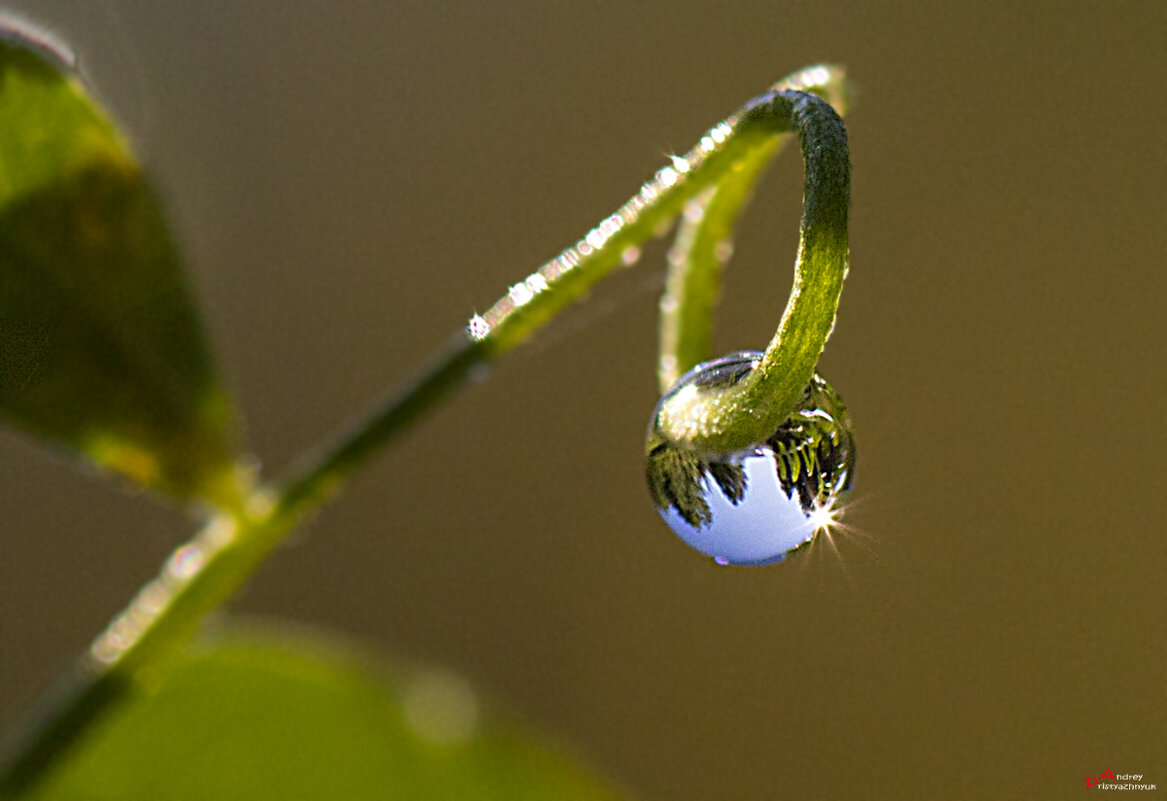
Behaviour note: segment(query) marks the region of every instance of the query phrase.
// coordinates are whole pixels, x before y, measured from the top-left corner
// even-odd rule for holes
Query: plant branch
[[[737,409],[748,418],[759,394],[777,391],[777,408],[788,402],[788,381],[769,376],[792,361],[784,353],[793,349],[799,394],[805,386],[832,321],[841,276],[836,274],[840,255],[846,265],[846,180],[833,151],[822,158],[810,154],[834,123],[841,132],[841,124],[825,103],[801,92],[785,91],[765,94],[707,133],[694,150],[659,170],[635,196],[576,243],[515,286],[484,314],[475,316],[451,346],[412,381],[363,416],[330,445],[306,455],[273,490],[254,489],[245,503],[212,519],[190,542],[173,553],[160,573],[92,645],[72,679],[67,693],[50,706],[0,769],[0,797],[16,797],[29,788],[117,702],[131,692],[139,670],[155,666],[190,637],[204,617],[228,599],[288,533],[335,494],[347,478],[398,435],[462,386],[476,367],[514,348],[618,265],[637,260],[640,247],[679,214],[687,202],[716,186],[728,187],[712,207],[723,226],[731,225],[762,162],[775,151],[775,136],[798,126],[807,158],[807,195],[794,299],[767,354],[777,353],[764,378],[750,383]],[[817,66],[793,75],[802,88],[839,96],[844,81],[839,70]],[[707,436],[723,436],[738,423],[722,415],[714,415]],[[684,361],[692,360],[695,347],[684,345]],[[827,182],[831,187],[825,196],[812,182]],[[814,330],[807,336],[795,330],[802,325]],[[679,328],[695,329],[704,323],[687,323]],[[827,282],[825,288],[810,286],[815,281]],[[800,292],[807,302],[794,303]]]
[[[673,246],[668,255],[669,267],[665,291],[660,303],[660,354],[658,364],[658,380],[662,395],[674,386],[682,374],[713,356],[711,345],[714,309],[719,293],[722,271],[732,254],[734,228],[741,213],[749,202],[757,180],[788,139],[790,135],[776,135],[744,156],[717,184],[689,202],[681,215]],[[788,76],[773,86],[770,91],[796,90],[820,95],[841,115],[845,114],[849,101],[843,69],[837,67],[811,67]]]
[[[693,385],[667,399],[659,411],[658,431],[676,446],[709,453],[730,453],[766,439],[791,415],[811,378],[823,347],[833,328],[842,285],[848,269],[848,220],[850,189],[850,168],[845,128],[832,106],[811,93],[780,89],[748,103],[738,123],[739,130],[797,130],[806,164],[800,239],[792,289],[778,329],[755,369],[737,385],[700,390]],[[676,327],[709,328],[709,314],[701,307],[686,317],[678,316]],[[699,258],[686,260],[703,268],[705,275],[717,268],[706,247],[690,249]],[[739,203],[725,203],[714,220],[736,213]],[[687,350],[673,357],[678,361],[703,357]],[[744,164],[756,172],[759,155]],[[687,285],[678,283],[683,290],[696,284],[691,278]],[[687,341],[678,334],[675,342]]]

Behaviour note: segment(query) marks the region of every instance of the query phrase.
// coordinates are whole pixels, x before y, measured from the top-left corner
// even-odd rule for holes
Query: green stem
[[[756,368],[744,379],[731,387],[701,389],[692,385],[670,397],[662,406],[658,418],[658,431],[677,446],[710,453],[729,453],[766,439],[791,415],[811,378],[820,355],[832,329],[848,264],[848,225],[850,170],[845,128],[831,106],[813,94],[783,89],[761,97],[748,104],[738,124],[740,130],[797,130],[806,164],[803,209],[793,287],[777,331]],[[678,325],[708,326],[709,313],[699,308],[688,317],[678,317]],[[676,354],[676,361],[705,358],[706,354],[689,351]],[[755,171],[764,155],[755,153],[745,166]],[[735,214],[741,202],[726,205],[729,214]]]
[[[686,371],[712,357],[712,322],[721,282],[721,272],[732,252],[732,234],[738,217],[750,198],[755,181],[779,148],[782,139],[775,138],[746,155],[723,181],[690,202],[681,216],[673,247],[669,252],[669,268],[665,289],[660,302],[660,355],[658,363],[658,381],[661,393],[666,393]]]
[[[632,199],[565,251],[513,288],[483,315],[476,315],[452,345],[415,379],[355,423],[332,444],[303,458],[274,490],[257,489],[237,508],[225,511],[170,557],[162,570],[94,642],[72,678],[67,693],[54,701],[0,769],[0,797],[16,797],[33,786],[113,705],[132,691],[138,671],[158,664],[185,642],[205,616],[226,601],[288,533],[337,492],[345,479],[404,430],[463,385],[477,366],[512,349],[617,266],[637,260],[639,248],[680,212],[687,202],[730,176],[738,164],[772,145],[794,105],[803,108],[810,96],[797,94],[795,100],[772,92],[747,105],[741,113],[712,129],[694,150],[661,169]],[[806,88],[828,89],[841,86],[841,73],[820,66],[795,75],[816,77]],[[806,324],[802,314],[793,323]]]
[[[668,255],[669,267],[665,290],[660,303],[660,355],[658,363],[658,377],[661,393],[665,394],[686,371],[712,357],[713,315],[721,284],[721,272],[732,253],[733,233],[741,213],[749,202],[758,178],[789,138],[788,134],[773,137],[745,156],[716,185],[688,203],[680,218],[673,246]],[[836,67],[812,67],[788,76],[773,86],[770,91],[794,90],[815,93],[825,100],[841,115],[845,113],[849,102],[843,69]]]

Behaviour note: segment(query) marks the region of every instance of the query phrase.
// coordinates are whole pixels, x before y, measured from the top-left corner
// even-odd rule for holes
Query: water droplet
[[[674,168],[670,166],[660,169],[656,174],[656,178],[659,184],[663,188],[668,188],[675,184],[679,179],[679,172]]]
[[[760,352],[742,351],[702,364],[685,374],[658,404],[649,428],[647,446],[647,478],[652,496],[664,521],[683,541],[721,565],[757,565],[782,561],[789,553],[812,542],[819,531],[832,524],[852,483],[856,450],[847,409],[829,384],[816,374],[808,386],[797,410],[768,439],[727,455],[684,449],[664,439],[656,422],[662,405],[678,391],[705,391],[731,386],[742,380],[759,363]]]
[[[491,326],[481,315],[475,314],[470,320],[466,330],[469,336],[475,340],[482,340],[489,334]]]

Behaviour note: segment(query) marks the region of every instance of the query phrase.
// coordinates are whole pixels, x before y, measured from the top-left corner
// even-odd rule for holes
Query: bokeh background
[[[165,190],[222,365],[246,417],[248,441],[271,475],[393,384],[514,283],[621,204],[672,153],[688,150],[704,130],[785,73],[817,61],[845,62],[859,90],[849,122],[854,168],[852,271],[822,369],[851,407],[861,450],[851,532],[775,568],[720,569],[677,543],[658,519],[643,483],[642,435],[656,397],[653,370],[664,245],[596,289],[589,299],[395,444],[252,582],[236,609],[330,627],[389,651],[451,667],[576,749],[644,799],[895,798],[1063,798],[1107,768],[1167,786],[1167,512],[1160,460],[1167,451],[1165,332],[1167,3],[1145,2],[810,3],[806,2],[195,2],[25,0],[10,4],[73,43],[93,84],[126,124]],[[6,429],[0,436],[0,725],[11,725],[192,528],[153,499],[123,493]],[[720,352],[764,344],[788,294],[800,199],[801,160],[788,149],[765,180],[738,236],[715,335]]]

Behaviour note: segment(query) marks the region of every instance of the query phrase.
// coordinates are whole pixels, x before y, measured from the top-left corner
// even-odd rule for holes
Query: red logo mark
[[[1112,781],[1118,781],[1112,771],[1109,768],[1097,777],[1084,777],[1087,784],[1087,790],[1095,786],[1104,778],[1108,778]]]

